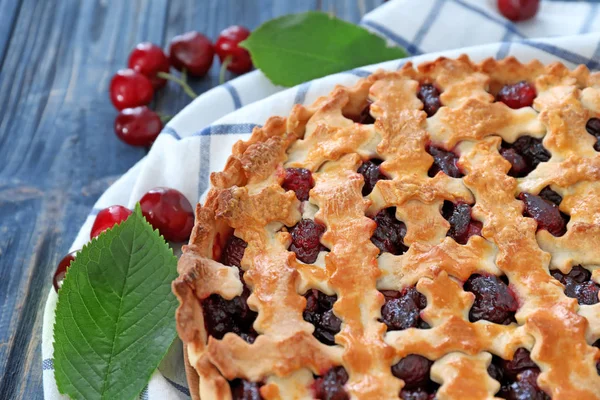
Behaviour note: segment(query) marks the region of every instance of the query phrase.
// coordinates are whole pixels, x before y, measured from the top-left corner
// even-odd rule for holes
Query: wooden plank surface
[[[55,266],[67,250],[95,201],[106,188],[145,154],[145,150],[130,147],[117,140],[111,127],[116,113],[108,99],[107,89],[111,76],[126,65],[129,52],[137,42],[150,41],[165,46],[174,35],[191,30],[199,30],[214,40],[221,29],[233,24],[240,24],[252,28],[273,17],[289,13],[320,8],[357,23],[363,13],[380,4],[381,0],[126,0],[0,0],[0,399],[43,399],[40,349],[43,307],[49,291]],[[188,103],[188,98],[177,88],[170,86],[159,94],[155,106],[161,113],[174,114]],[[216,61],[209,76],[192,84],[200,93],[218,83],[218,66]]]

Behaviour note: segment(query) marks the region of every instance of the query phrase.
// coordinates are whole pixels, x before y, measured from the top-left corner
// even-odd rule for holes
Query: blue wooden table
[[[222,28],[238,23],[252,29],[268,19],[285,14],[313,9],[329,11],[346,20],[357,22],[364,13],[380,4],[382,0],[30,0],[0,0],[0,399],[24,398],[33,399],[43,398],[40,348],[43,310],[57,263],[67,251],[76,234],[96,200],[107,187],[145,155],[145,150],[128,146],[118,140],[112,130],[116,113],[108,98],[108,86],[113,73],[126,66],[129,51],[140,41],[150,41],[165,47],[174,35],[196,29],[214,40]],[[176,85],[168,85],[157,97],[153,107],[163,114],[175,114],[190,101]],[[192,83],[197,92],[205,91],[218,83],[218,66],[216,61],[208,77]]]

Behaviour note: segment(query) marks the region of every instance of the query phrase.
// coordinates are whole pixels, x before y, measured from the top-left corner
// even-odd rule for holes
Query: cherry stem
[[[182,79],[176,77],[168,73],[162,72],[157,72],[157,77],[171,81],[176,83],[180,85],[186,94],[193,99],[197,98],[198,96],[186,82],[186,73],[184,70],[182,73]]]
[[[170,121],[173,117],[173,115],[171,115],[159,114],[159,117],[163,125]]]
[[[225,82],[225,76],[226,70],[229,65],[232,61],[232,56],[230,55],[226,57],[222,64],[220,69],[219,80],[219,84],[224,84]]]

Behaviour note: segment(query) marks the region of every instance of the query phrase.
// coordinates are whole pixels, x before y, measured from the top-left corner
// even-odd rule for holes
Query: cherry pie
[[[179,264],[180,277],[172,285],[181,303],[177,313],[177,327],[185,347],[192,396],[197,399],[495,399],[600,399],[600,246],[600,88],[600,77],[581,66],[570,72],[563,64],[519,63],[515,58],[474,64],[465,55],[455,60],[442,58],[416,67],[409,63],[397,72],[378,71],[350,88],[339,87],[309,106],[296,105],[288,118],[273,117],[246,142],[237,142],[223,172],[211,175],[212,186],[204,206],[197,207],[195,228]]]

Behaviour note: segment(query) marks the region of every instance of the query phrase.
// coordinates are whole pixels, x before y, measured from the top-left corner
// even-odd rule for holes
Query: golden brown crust
[[[193,398],[231,398],[227,379],[242,378],[265,383],[260,392],[265,399],[310,398],[313,377],[336,365],[343,365],[350,376],[345,388],[354,399],[396,398],[404,383],[391,374],[391,365],[408,354],[420,354],[434,361],[430,377],[441,385],[436,395],[441,399],[492,399],[500,385],[485,372],[493,354],[510,360],[518,347],[525,347],[542,370],[537,383],[554,399],[600,399],[600,378],[594,369],[600,350],[589,345],[600,338],[600,305],[582,306],[564,295],[562,285],[549,274],[549,268],[567,272],[578,263],[590,268],[600,264],[600,158],[593,148],[594,138],[585,131],[586,120],[600,114],[600,74],[591,74],[583,65],[572,71],[558,63],[545,66],[536,60],[524,65],[513,58],[472,63],[466,55],[453,60],[443,58],[414,67],[410,62],[397,72],[378,71],[350,88],[339,87],[309,106],[296,105],[288,118],[271,117],[263,127],[255,128],[249,141],[236,143],[223,171],[211,175],[212,186],[204,206],[198,206],[196,226],[179,262],[180,277],[172,284],[180,303],[177,313],[177,329],[185,345],[187,359],[200,378],[188,377]],[[200,301],[215,292],[229,300],[243,291],[236,269],[218,263],[226,238],[233,233],[248,243],[241,265],[252,293],[247,304],[259,314],[253,326],[260,335],[252,345],[231,332],[219,341],[206,335]],[[301,217],[300,204],[293,193],[281,189],[285,166],[311,169],[316,184],[310,193],[310,205],[319,209],[313,217],[327,227],[321,241],[330,251],[311,265],[298,262],[288,247],[291,239],[284,226],[292,227]],[[484,321],[469,322],[468,313],[475,296],[462,290],[462,282],[473,273],[506,274],[521,303],[514,324],[500,325]],[[422,317],[432,328],[388,332],[378,319],[384,299],[379,291],[415,285],[428,299]],[[537,193],[549,185],[563,197],[560,209],[571,217],[566,234],[558,238],[542,230],[536,234],[536,222],[523,216],[523,204],[514,197],[521,192]],[[333,311],[343,322],[334,346],[325,346],[312,336],[313,326],[302,318],[306,300],[300,295],[310,287],[338,296]],[[498,152],[502,140],[511,143],[524,135],[540,138],[553,157],[522,179],[506,175],[511,166]],[[387,207],[396,207],[397,218],[406,222],[408,251],[400,256],[379,253],[370,238],[376,226],[370,216]],[[439,214],[444,200],[474,203],[473,216],[483,224],[482,237],[473,236],[464,246],[445,236],[450,224]],[[424,149],[428,142],[458,152],[465,176],[458,180],[440,173],[430,178],[426,173],[434,160]],[[511,109],[493,99],[502,86],[524,80],[534,82],[538,93],[533,108]],[[384,160],[380,169],[392,179],[379,181],[370,196],[362,197],[363,178],[356,171],[363,160],[374,157]],[[442,90],[442,107],[433,117],[427,118],[416,95],[419,83],[432,82]],[[345,116],[360,114],[369,100],[375,123],[367,126],[353,122]],[[595,270],[592,278],[600,283],[600,271]]]

